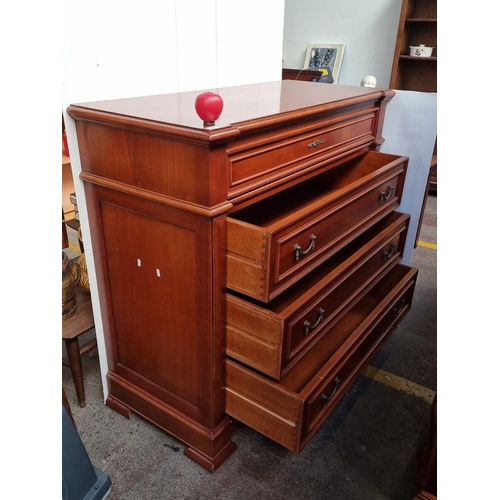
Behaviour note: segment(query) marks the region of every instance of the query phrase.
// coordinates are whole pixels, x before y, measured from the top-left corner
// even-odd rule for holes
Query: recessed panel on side
[[[196,281],[196,243],[194,231],[145,216],[124,208],[104,203],[101,207],[115,336],[117,349],[116,358],[122,370],[141,377],[193,405],[198,406],[198,386],[199,378],[198,341],[197,306],[193,296],[193,285]]]

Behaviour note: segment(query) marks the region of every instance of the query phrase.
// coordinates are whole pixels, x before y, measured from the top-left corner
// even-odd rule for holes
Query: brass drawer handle
[[[296,244],[295,244],[294,248],[295,252],[295,260],[297,260],[302,256],[306,255],[307,254],[315,248],[315,241],[317,237],[313,234],[311,234],[309,247],[305,250],[303,251],[300,245]]]
[[[324,139],[319,139],[311,143],[309,143],[307,147],[310,148],[314,148],[319,146],[325,143],[327,141]]]
[[[385,262],[391,258],[394,255],[397,248],[397,246],[396,244],[392,244],[389,251],[384,251],[383,254],[383,261]]]
[[[305,331],[305,335],[307,336],[312,331],[316,329],[323,320],[325,311],[323,308],[319,308],[319,313],[320,313],[319,317],[313,326],[307,319],[304,323]]]
[[[339,377],[336,377],[334,381],[335,381],[335,386],[331,394],[328,397],[326,394],[322,394],[321,397],[322,406],[325,407],[327,403],[331,400],[336,393],[339,387],[341,382]]]
[[[394,194],[395,190],[395,188],[394,186],[390,186],[389,188],[389,192],[386,194],[385,190],[380,193],[379,202],[380,203],[382,204],[389,200]]]
[[[394,307],[392,310],[395,316],[399,315],[402,311],[406,303],[406,300],[403,298],[401,301],[399,308],[398,307]]]

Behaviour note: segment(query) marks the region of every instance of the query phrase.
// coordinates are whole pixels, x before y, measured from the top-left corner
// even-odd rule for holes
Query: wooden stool
[[[94,327],[94,320],[90,296],[79,287],[76,287],[76,302],[77,306],[76,313],[68,319],[62,322],[62,339],[64,340],[68,356],[68,362],[63,361],[64,365],[70,368],[74,384],[80,407],[85,407],[85,397],[82,365],[81,360],[81,355],[88,352],[96,347],[97,343],[95,338],[91,341],[80,347],[78,337],[89,330]]]

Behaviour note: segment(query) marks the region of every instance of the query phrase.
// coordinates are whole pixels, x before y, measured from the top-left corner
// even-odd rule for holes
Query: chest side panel
[[[116,192],[98,189],[101,198],[99,206],[102,249],[98,257],[105,281],[110,338],[113,352],[109,358],[111,371],[164,402],[197,420],[203,420],[209,413],[210,401],[209,394],[213,378],[209,376],[213,369],[213,353],[206,347],[214,344],[213,324],[212,235],[211,221]]]

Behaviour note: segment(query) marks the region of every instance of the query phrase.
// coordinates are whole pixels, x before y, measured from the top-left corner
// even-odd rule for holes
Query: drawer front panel
[[[360,225],[368,226],[371,219],[377,220],[393,210],[399,203],[398,194],[401,172],[395,176],[381,181],[367,189],[361,191],[347,200],[335,205],[330,212],[309,223],[302,225],[298,231],[277,238],[277,244],[274,283],[278,284],[296,271],[312,261],[317,261],[320,256],[331,255],[334,248],[338,246],[339,242],[344,242],[353,233],[359,233]]]
[[[298,355],[306,342],[315,335],[319,335],[323,329],[332,325],[332,321],[340,319],[341,315],[346,313],[367,288],[375,283],[376,279],[398,262],[392,258],[397,255],[399,260],[404,242],[404,237],[398,234],[380,248],[376,249],[370,257],[350,273],[345,279],[334,284],[328,292],[317,300],[315,304],[304,313],[292,321],[288,326],[289,336],[285,361],[288,362]]]
[[[305,435],[308,435],[319,427],[326,417],[333,409],[361,370],[372,357],[383,340],[399,323],[409,310],[415,287],[415,280],[413,276],[410,280],[404,284],[403,288],[389,304],[381,318],[367,329],[363,336],[359,339],[356,345],[343,362],[340,367],[336,369],[318,389],[305,406],[306,415],[304,420],[305,430]]]
[[[376,352],[384,338],[394,329],[408,311],[411,305],[417,273],[416,269],[398,265],[339,322],[328,333],[287,376],[279,382],[273,381],[230,359],[226,358],[226,413],[272,439],[288,449],[297,453],[304,447],[331,412],[364,366]]]
[[[365,145],[374,139],[373,130],[376,111],[370,111],[354,118],[331,124],[321,129],[316,129],[301,135],[289,137],[282,140],[250,149],[234,155],[229,150],[230,175],[229,198],[239,195],[249,188],[254,189],[271,181],[299,170],[303,170],[306,165],[318,165],[318,161],[329,161],[336,155],[347,150],[352,150],[353,144]]]

